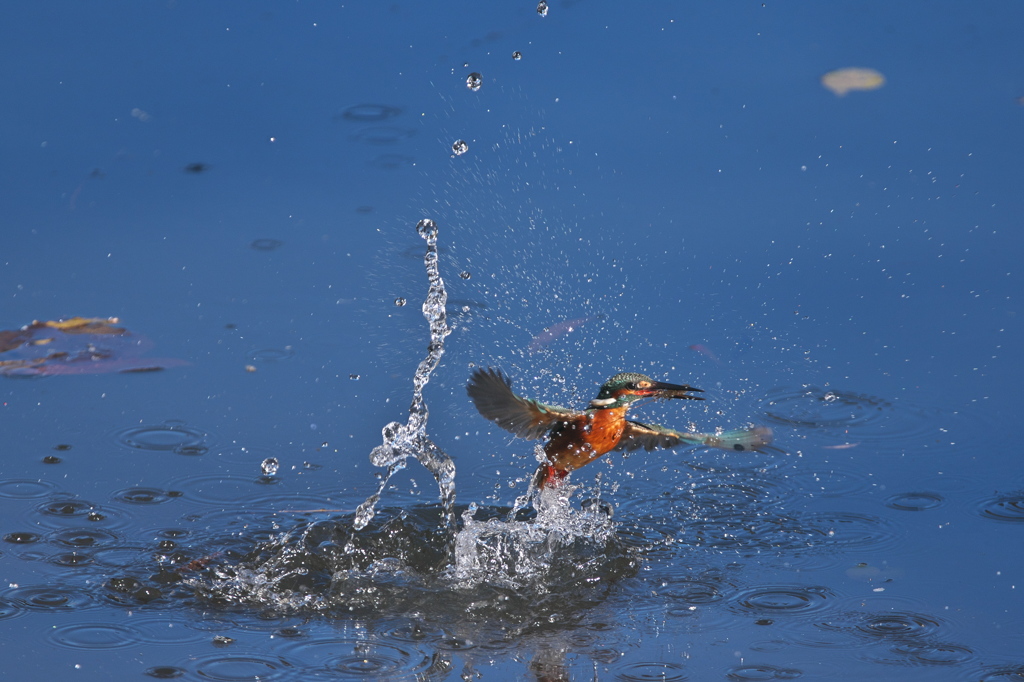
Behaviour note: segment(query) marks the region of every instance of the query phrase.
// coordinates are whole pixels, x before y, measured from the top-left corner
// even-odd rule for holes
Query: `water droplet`
[[[360,379],[360,375],[358,374],[350,374],[349,376],[350,380],[356,381]]]
[[[279,468],[279,461],[274,457],[270,457],[263,460],[261,464],[261,470],[263,475],[268,476],[272,476],[276,474]]]
[[[427,238],[436,236],[437,232],[436,224],[432,219],[424,218],[417,223],[416,228],[421,237]]]
[[[471,278],[471,273],[467,271],[462,271],[459,275],[461,279],[467,280]]]
[[[465,141],[460,139],[453,143],[452,150],[455,155],[462,155],[468,151],[468,145]]]
[[[397,298],[396,298],[394,302],[395,306],[401,307],[405,305],[406,303],[406,299],[401,297]]]
[[[512,58],[517,61],[522,59],[522,55],[520,51],[514,51],[512,55]]]
[[[543,17],[547,16],[548,12],[548,5],[547,0],[539,0],[536,10],[539,15]]]
[[[474,72],[469,74],[466,81],[467,88],[474,92],[480,89],[482,85],[482,78],[481,74],[477,72]]]

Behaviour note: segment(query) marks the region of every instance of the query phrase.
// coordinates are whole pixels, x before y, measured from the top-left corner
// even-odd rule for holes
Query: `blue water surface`
[[[1017,2],[632,3],[554,0],[543,17],[534,2],[360,3],[34,2],[8,7],[0,31],[1,330],[74,316],[119,318],[164,371],[122,373],[101,361],[88,373],[0,377],[4,453],[0,474],[0,649],[4,678],[31,680],[587,679],[654,680],[758,679],[1013,680],[1024,678],[1024,475],[1010,427],[1022,412],[1020,334],[1024,121],[1024,10]],[[532,443],[514,438],[478,416],[463,388],[474,366],[501,366],[524,396],[580,408],[612,373],[631,370],[705,389],[706,402],[641,406],[637,418],[690,430],[765,424],[776,433],[772,449],[736,455],[706,448],[612,455],[574,474],[576,508],[595,495],[614,509],[615,532],[605,545],[574,544],[526,587],[487,577],[468,586],[450,578],[432,476],[413,462],[384,489],[379,524],[351,537],[352,512],[380,483],[368,458],[386,423],[407,418],[412,376],[426,349],[424,246],[414,226],[424,216],[436,220],[452,335],[427,391],[430,437],[455,460],[457,501],[499,516],[523,493],[535,465]],[[838,96],[822,85],[822,75],[848,66],[877,69],[885,85]],[[346,564],[345,544],[366,561]]]

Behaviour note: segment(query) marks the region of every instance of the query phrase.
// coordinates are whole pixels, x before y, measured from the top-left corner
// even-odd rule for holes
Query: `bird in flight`
[[[548,404],[514,394],[510,381],[499,369],[479,368],[472,373],[466,390],[481,415],[517,436],[528,439],[548,438],[543,448],[547,461],[538,468],[534,481],[538,488],[556,486],[571,472],[612,451],[650,450],[685,445],[701,445],[736,451],[758,450],[772,442],[772,431],[766,427],[734,430],[711,434],[687,433],[657,425],[627,419],[626,414],[635,401],[648,398],[704,400],[694,394],[704,391],[689,386],[658,382],[641,373],[620,373],[608,379],[586,409],[581,411]]]

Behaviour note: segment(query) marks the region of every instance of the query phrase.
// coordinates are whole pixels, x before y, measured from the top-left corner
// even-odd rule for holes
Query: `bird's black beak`
[[[685,385],[679,385],[662,382],[652,382],[649,396],[664,399],[683,399],[704,400],[704,398],[698,396],[690,395],[689,392],[704,392],[700,389]]]

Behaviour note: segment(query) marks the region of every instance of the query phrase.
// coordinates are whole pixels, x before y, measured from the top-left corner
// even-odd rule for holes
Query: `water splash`
[[[519,591],[546,591],[545,586],[556,585],[562,590],[568,577],[558,578],[559,574],[567,570],[576,580],[584,576],[584,583],[597,583],[617,573],[610,568],[619,559],[631,560],[617,545],[616,526],[610,519],[610,508],[603,508],[599,504],[585,505],[582,511],[573,510],[570,501],[579,488],[570,484],[555,488],[538,489],[531,497],[536,516],[530,520],[522,497],[507,516],[476,521],[477,505],[471,503],[461,516],[462,526],[455,539],[453,562],[446,575],[463,589],[483,584]]]
[[[375,466],[387,468],[378,489],[357,508],[353,525],[356,530],[361,530],[374,518],[376,505],[390,478],[405,467],[406,458],[413,456],[433,475],[438,484],[443,511],[442,524],[449,537],[455,531],[454,504],[455,489],[454,484],[455,466],[450,456],[427,437],[426,428],[429,412],[422,393],[444,352],[444,340],[452,332],[446,321],[447,294],[439,271],[437,242],[438,230],[434,220],[421,219],[416,226],[417,232],[427,242],[424,262],[429,282],[428,294],[421,309],[429,325],[430,339],[427,356],[420,362],[413,379],[414,392],[407,423],[391,422],[382,429],[383,443],[371,452],[370,461]]]
[[[256,603],[280,611],[335,612],[372,618],[381,615],[425,610],[443,622],[457,622],[472,614],[475,623],[492,622],[495,637],[505,640],[510,622],[520,628],[543,627],[570,619],[601,602],[612,584],[637,572],[639,558],[618,536],[607,505],[583,503],[580,511],[570,504],[579,487],[567,485],[539,490],[534,486],[510,508],[455,506],[455,465],[451,458],[427,436],[428,409],[422,392],[440,361],[449,331],[445,311],[447,295],[438,268],[437,226],[426,218],[416,228],[428,245],[424,259],[430,287],[422,308],[431,330],[428,352],[414,373],[412,398],[407,423],[392,422],[383,427],[383,443],[370,453],[370,463],[386,469],[378,488],[357,509],[353,517],[330,519],[307,517],[282,534],[277,523],[255,535],[252,549],[242,553],[234,536],[225,552],[239,559],[204,567],[207,579],[197,575],[187,580],[204,600],[224,604]],[[433,475],[440,489],[440,504],[401,509],[376,509],[390,478],[404,467],[412,456]]]

